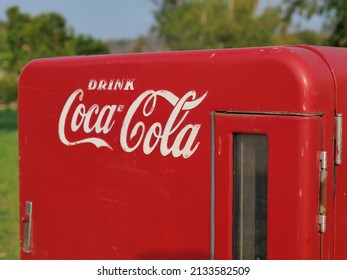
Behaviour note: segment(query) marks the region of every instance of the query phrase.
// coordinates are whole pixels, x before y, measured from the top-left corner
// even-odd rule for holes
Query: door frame
[[[228,122],[233,124],[225,130],[229,130],[229,136],[235,133],[235,128],[240,133],[254,133],[258,134],[264,132],[257,126],[259,120],[263,120],[261,126],[264,126],[263,122],[267,119],[276,122],[275,126],[278,125],[281,129],[280,123],[293,122],[293,128],[296,128],[294,123],[303,122],[297,129],[304,135],[299,135],[299,142],[305,140],[305,138],[312,138],[316,147],[314,152],[308,150],[303,152],[308,153],[309,159],[314,159],[314,163],[307,165],[309,175],[295,179],[304,182],[304,192],[307,192],[307,181],[311,178],[317,187],[313,187],[313,193],[311,199],[308,194],[304,194],[305,200],[309,202],[309,207],[304,207],[302,203],[298,206],[304,213],[296,227],[305,231],[304,224],[309,221],[309,233],[314,236],[314,241],[309,244],[305,244],[305,240],[301,237],[291,246],[304,247],[301,251],[297,249],[288,255],[282,254],[277,255],[270,251],[269,258],[292,259],[316,259],[320,258],[320,236],[318,231],[313,233],[316,229],[311,228],[316,225],[318,218],[318,211],[319,167],[318,153],[322,150],[323,144],[323,123],[324,115],[320,114],[281,114],[250,112],[234,112],[216,111],[211,113],[211,245],[211,259],[227,259],[231,258],[231,253],[227,254],[220,254],[218,247],[220,247],[220,231],[217,220],[219,214],[217,205],[219,201],[218,194],[216,194],[216,188],[218,188],[219,173],[218,168],[218,150],[222,144],[220,143],[221,139],[218,135],[220,130],[219,125],[221,125],[220,119],[224,117],[224,122]],[[252,121],[252,125],[241,128],[238,123],[230,120],[241,120],[245,123]],[[296,172],[301,168],[305,168],[306,160],[304,163],[298,162],[299,166],[295,167]],[[272,140],[269,138],[269,154],[272,144]],[[230,154],[228,160],[230,164],[232,154]],[[280,132],[275,131],[278,139]],[[230,246],[230,241],[224,246]],[[230,226],[226,231],[231,232]],[[313,213],[315,210],[315,217],[312,217]],[[310,215],[309,219],[304,217]],[[298,198],[295,198],[299,204]],[[231,210],[230,204],[228,209]],[[229,145],[231,140],[229,139]],[[271,160],[269,155],[269,161]]]

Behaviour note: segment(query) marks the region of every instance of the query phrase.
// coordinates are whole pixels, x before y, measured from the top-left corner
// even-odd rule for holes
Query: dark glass
[[[234,134],[233,139],[233,223],[232,225],[233,243],[232,253],[233,259],[243,259],[247,260],[256,259],[267,259],[267,204],[268,160],[268,140],[267,135],[257,134]]]

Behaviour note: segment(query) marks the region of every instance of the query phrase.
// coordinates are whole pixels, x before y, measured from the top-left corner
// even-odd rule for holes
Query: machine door
[[[240,114],[216,113],[214,117],[214,149],[213,156],[214,184],[212,184],[212,209],[214,209],[212,227],[212,253],[216,259],[320,259],[320,236],[318,223],[320,154],[322,145],[322,117],[317,115],[311,116]]]

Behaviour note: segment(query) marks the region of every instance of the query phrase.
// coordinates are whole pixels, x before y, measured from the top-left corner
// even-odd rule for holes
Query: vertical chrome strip
[[[343,114],[336,114],[335,119],[335,163],[336,165],[340,165],[342,162],[342,152],[343,140],[342,142],[343,137],[342,133],[343,127],[342,129],[343,121]]]
[[[26,253],[32,253],[31,242],[31,232],[32,214],[32,202],[30,201],[26,201],[25,213],[23,221],[24,223],[24,234],[23,247],[23,251]]]
[[[210,181],[211,187],[211,196],[210,223],[211,237],[210,242],[211,260],[215,260],[215,119],[216,113],[212,111],[211,116],[211,183]]]

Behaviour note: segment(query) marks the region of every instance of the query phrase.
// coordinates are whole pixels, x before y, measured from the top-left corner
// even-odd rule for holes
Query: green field
[[[19,259],[19,199],[18,176],[18,146],[17,111],[13,109],[0,109],[0,260],[5,259]]]

